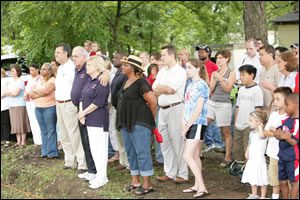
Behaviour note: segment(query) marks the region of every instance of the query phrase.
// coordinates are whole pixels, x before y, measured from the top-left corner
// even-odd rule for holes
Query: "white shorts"
[[[208,105],[207,119],[208,118],[215,120],[218,127],[222,127],[229,126],[231,125],[232,115],[232,104],[230,103],[226,103],[216,102],[209,100],[207,105]]]

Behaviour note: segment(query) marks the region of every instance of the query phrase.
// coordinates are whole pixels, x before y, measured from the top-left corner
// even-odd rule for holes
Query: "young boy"
[[[256,76],[257,69],[253,66],[248,64],[240,67],[239,69],[240,75],[240,79],[242,82],[243,86],[239,89],[238,94],[236,105],[235,119],[234,142],[234,159],[242,161],[245,159],[244,157],[248,144],[249,134],[251,130],[249,126],[249,119],[250,113],[256,110],[262,110],[263,104],[263,94],[262,89],[258,86],[254,80]]]
[[[290,87],[278,87],[280,88],[276,88],[273,92],[273,96],[274,100],[272,106],[277,110],[270,114],[268,121],[265,127],[265,131],[264,132],[265,136],[268,136],[268,143],[266,153],[268,156],[270,161],[269,166],[269,184],[272,186],[273,190],[272,195],[272,199],[279,199],[280,187],[280,183],[278,179],[278,161],[279,159],[277,155],[278,155],[279,149],[279,140],[274,137],[274,134],[276,130],[276,128],[280,126],[282,122],[282,120],[286,119],[288,116],[285,111],[285,104],[284,100],[286,96],[292,93],[292,91]]]
[[[285,104],[286,106],[285,111],[289,117],[282,121],[282,126],[278,127],[274,135],[279,141],[279,149],[278,158],[279,156],[278,168],[279,170],[278,177],[280,181],[280,187],[282,194],[282,198],[285,199],[291,198],[292,199],[296,199],[298,196],[299,187],[298,183],[299,179],[299,94],[292,93],[285,97]],[[288,179],[291,185],[291,191],[289,188],[288,183]]]

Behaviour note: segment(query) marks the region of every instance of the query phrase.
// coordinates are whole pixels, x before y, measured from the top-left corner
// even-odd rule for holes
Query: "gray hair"
[[[74,52],[74,49],[78,49],[80,54],[81,55],[85,57],[86,59],[90,56],[89,55],[87,51],[84,47],[80,46],[77,46],[73,48],[73,50]]]

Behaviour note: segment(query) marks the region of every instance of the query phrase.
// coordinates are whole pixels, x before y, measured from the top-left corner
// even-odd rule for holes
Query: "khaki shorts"
[[[269,170],[269,182],[272,187],[277,186],[281,185],[280,184],[278,177],[278,160],[275,159],[270,157]]]
[[[232,113],[232,104],[230,103],[226,103],[216,102],[209,100],[207,106],[208,104],[208,108],[207,117],[212,119],[215,120],[216,123],[218,127],[224,127],[229,126],[231,125]]]

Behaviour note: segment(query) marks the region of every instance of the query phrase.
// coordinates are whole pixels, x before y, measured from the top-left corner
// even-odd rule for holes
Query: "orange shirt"
[[[35,103],[36,107],[40,107],[44,108],[49,107],[56,105],[55,94],[55,89],[53,89],[50,93],[45,96],[41,97],[35,99]],[[50,86],[49,85],[53,84],[55,87],[55,78],[53,77],[51,77],[48,81],[44,82],[43,78],[40,78],[36,85],[36,89],[42,92],[47,90],[46,89]]]

